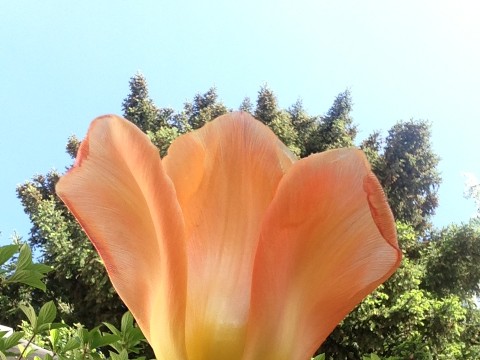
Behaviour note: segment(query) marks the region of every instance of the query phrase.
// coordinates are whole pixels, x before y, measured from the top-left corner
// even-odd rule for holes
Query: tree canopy
[[[358,128],[352,117],[353,102],[350,91],[346,90],[334,98],[332,105],[324,114],[310,115],[299,100],[286,109],[280,107],[275,93],[266,85],[260,88],[255,103],[246,97],[239,105],[240,110],[249,112],[272,129],[281,140],[299,157],[335,148],[357,146],[365,152],[384,189],[398,223],[399,241],[404,253],[403,265],[392,278],[373,293],[336,328],[319,350],[334,359],[358,359],[370,353],[402,359],[473,359],[480,358],[480,315],[471,298],[480,293],[480,235],[478,222],[451,226],[445,229],[433,229],[429,221],[438,204],[437,192],[441,181],[437,166],[440,158],[432,151],[430,126],[427,121],[419,120],[400,121],[389,128],[387,137],[383,139],[380,131],[373,132],[358,144],[356,139]],[[46,276],[47,293],[39,292],[27,299],[38,305],[53,297],[58,299],[60,315],[67,321],[78,321],[91,327],[103,321],[117,323],[126,309],[112,288],[97,254],[79,226],[55,193],[54,186],[60,175],[53,171],[45,175],[37,175],[17,188],[17,194],[32,223],[31,231],[27,242],[41,254],[42,261],[55,269]],[[130,92],[122,103],[123,115],[147,134],[163,156],[167,153],[169,145],[179,135],[200,127],[214,118],[231,110],[220,101],[215,88],[197,94],[179,110],[158,107],[150,97],[145,76],[136,73],[130,80]],[[72,136],[67,143],[66,151],[73,159],[81,141]],[[14,296],[27,296],[17,289]],[[0,293],[0,302],[5,303],[5,298]]]

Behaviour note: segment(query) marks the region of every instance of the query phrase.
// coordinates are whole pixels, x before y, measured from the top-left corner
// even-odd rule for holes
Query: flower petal
[[[167,173],[173,181],[185,220],[187,241],[188,271],[186,330],[188,359],[242,359],[246,324],[250,301],[251,280],[254,256],[259,236],[261,221],[274,195],[280,180],[294,160],[293,156],[268,128],[246,113],[235,113],[222,116],[209,123],[199,130],[180,137],[171,146],[163,162]]]
[[[177,201],[172,183],[163,170],[158,151],[138,128],[126,120],[113,116],[104,116],[93,121],[86,138],[82,143],[74,167],[57,183],[56,191],[80,223],[102,257],[113,285],[122,299],[133,314],[156,353],[158,359],[185,358],[184,337],[186,278],[186,266],[183,217]]]
[[[362,152],[351,149],[341,149],[314,155],[295,163],[279,184],[278,191],[265,219],[255,261],[252,295],[252,309],[250,315],[246,359],[304,360],[310,357],[335,327],[362,299],[390,276],[399,265],[401,253],[398,248],[393,218],[381,188]]]

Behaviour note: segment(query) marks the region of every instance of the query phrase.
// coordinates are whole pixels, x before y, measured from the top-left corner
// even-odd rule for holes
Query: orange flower
[[[81,146],[74,167],[57,183],[57,193],[76,217],[102,257],[113,285],[138,322],[158,359],[213,360],[217,359],[282,360],[307,360],[333,329],[363,298],[391,275],[400,264],[401,254],[398,248],[393,218],[381,188],[362,152],[354,149],[340,149],[313,155],[298,161],[268,128],[245,113],[234,113],[219,117],[199,130],[179,137],[171,146],[166,157],[160,160],[158,151],[144,134],[130,122],[115,116],[105,116],[95,120]]]

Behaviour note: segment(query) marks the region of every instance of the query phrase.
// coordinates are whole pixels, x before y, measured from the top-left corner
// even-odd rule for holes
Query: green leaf
[[[7,262],[18,250],[19,246],[14,244],[12,245],[8,245],[0,247],[0,266]]]
[[[23,244],[20,249],[20,251],[17,263],[17,270],[21,270],[25,269],[30,265],[32,264],[32,255],[31,250],[29,246],[25,244]]]
[[[36,329],[37,321],[37,317],[33,308],[30,304],[26,305],[20,304],[18,306],[26,316],[29,322],[33,329]]]
[[[121,331],[119,330],[113,325],[109,323],[105,322],[102,323],[114,334],[117,335],[121,335]]]
[[[320,354],[315,357],[311,359],[313,360],[325,360],[325,354]]]
[[[139,343],[140,341],[145,339],[145,337],[141,330],[138,328],[131,328],[126,332],[125,337],[127,340],[129,344],[135,345]]]
[[[52,302],[54,301],[49,301],[42,306],[39,312],[37,322],[38,326],[53,322],[56,316],[57,312],[56,305]]]
[[[121,330],[122,332],[126,332],[126,330],[133,327],[134,318],[130,311],[128,311],[122,316],[121,323]]]
[[[26,348],[23,344],[19,344],[18,346],[19,352],[24,354],[22,355],[26,358],[30,357],[29,356],[34,350],[30,345],[27,347]]]
[[[117,335],[110,334],[106,334],[102,336],[99,336],[101,337],[96,336],[92,339],[91,346],[92,348],[96,348],[105,346],[113,343],[117,341],[121,340],[121,337]]]
[[[13,332],[9,337],[5,339],[4,343],[5,349],[9,349],[17,345],[24,335],[24,332],[22,331],[18,332]]]
[[[381,359],[378,355],[374,354],[370,354],[369,356],[363,356],[363,360],[381,360]]]
[[[53,270],[52,267],[44,264],[30,264],[32,265],[28,266],[28,270],[41,273],[41,274],[45,274]]]
[[[70,338],[67,342],[62,348],[62,353],[76,349],[80,347],[81,343],[80,339],[78,337],[74,336],[75,337]]]
[[[49,332],[48,340],[49,340],[51,344],[54,351],[56,352],[56,346],[58,341],[60,337],[60,333],[59,333],[58,329],[51,329]]]
[[[37,272],[33,272],[29,270],[18,270],[11,276],[7,280],[7,282],[14,283],[21,283],[37,288],[41,290],[46,291],[46,286],[40,279],[44,276]]]
[[[66,324],[62,322],[63,323],[59,323],[55,322],[56,323],[51,323],[50,329],[57,329],[64,328],[68,328],[70,327]]]
[[[52,323],[45,323],[40,325],[38,325],[36,331],[37,333],[41,333],[52,329]]]
[[[109,351],[111,360],[128,360],[128,354],[126,350],[123,350],[118,354],[111,351]]]
[[[77,329],[77,335],[81,343],[86,343],[88,342],[90,338],[90,334],[87,329],[81,327]]]

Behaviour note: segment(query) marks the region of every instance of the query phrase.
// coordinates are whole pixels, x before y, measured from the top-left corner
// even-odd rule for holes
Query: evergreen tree
[[[391,128],[387,137],[382,158],[382,163],[378,165],[377,174],[389,200],[390,205],[396,219],[412,225],[417,229],[425,229],[429,222],[429,217],[433,215],[438,203],[437,193],[441,180],[437,167],[440,158],[433,152],[430,140],[431,135],[430,126],[426,121],[411,121],[400,122]]]
[[[197,129],[219,116],[228,112],[228,110],[224,104],[218,101],[218,95],[215,87],[211,87],[206,93],[195,95],[192,103],[186,103],[184,106],[184,112],[188,123],[191,129]]]
[[[374,172],[377,173],[382,165],[382,157],[384,140],[383,140],[379,131],[375,131],[365,139],[361,142],[360,148],[365,154],[371,165]]]
[[[268,126],[277,116],[279,111],[277,99],[272,90],[269,89],[267,85],[263,85],[260,89],[257,97],[256,108],[254,112],[254,117],[262,122]]]
[[[480,184],[476,183],[473,183],[467,184],[468,188],[465,193],[465,197],[473,199],[475,203],[477,209],[476,218],[480,220]],[[477,180],[472,180],[475,181]]]
[[[473,221],[467,224],[457,225],[452,225],[440,231],[434,231],[429,240],[432,248],[428,253],[426,257],[426,271],[423,283],[423,287],[440,297],[448,296],[452,294],[459,295],[465,300],[470,299],[474,296],[480,296],[480,226],[477,221]]]
[[[254,117],[271,128],[272,130],[291,151],[299,157],[301,154],[301,149],[299,145],[299,138],[298,133],[292,122],[292,118],[289,112],[279,108],[277,99],[274,93],[265,85],[259,89],[256,105],[257,103],[254,113]]]
[[[239,107],[239,111],[243,111],[247,112],[251,114],[253,113],[253,105],[249,97],[245,97]]]
[[[165,124],[159,110],[155,105],[149,95],[147,83],[145,77],[141,74],[137,72],[129,81],[130,92],[126,99],[123,100],[122,108],[124,117],[139,127],[144,132],[155,129]]]
[[[318,126],[316,117],[309,116],[304,108],[301,100],[297,100],[287,111],[290,117],[293,127],[297,134],[297,147],[298,147],[300,156],[303,157],[310,155],[307,149],[314,147],[309,142],[313,139],[312,135]]]
[[[301,150],[298,145],[299,143],[298,134],[295,129],[291,121],[291,119],[288,113],[284,111],[279,111],[274,118],[270,121],[268,125],[271,129],[278,137],[295,155],[300,156],[301,154]]]
[[[168,148],[174,139],[180,135],[179,129],[175,125],[175,119],[176,115],[174,110],[170,108],[159,108],[158,113],[158,120],[159,127],[148,130],[146,132],[153,144],[157,146],[159,150],[162,157],[166,155]]]
[[[69,156],[73,159],[75,159],[79,148],[81,143],[81,141],[74,135],[73,135],[69,137],[67,141],[66,151]]]
[[[353,105],[349,89],[345,91],[337,95],[332,106],[324,117],[321,118],[319,123],[315,130],[311,132],[311,139],[307,142],[308,146],[306,150],[307,154],[321,152],[326,150],[354,146],[354,141],[357,133],[357,129],[350,115]]]

